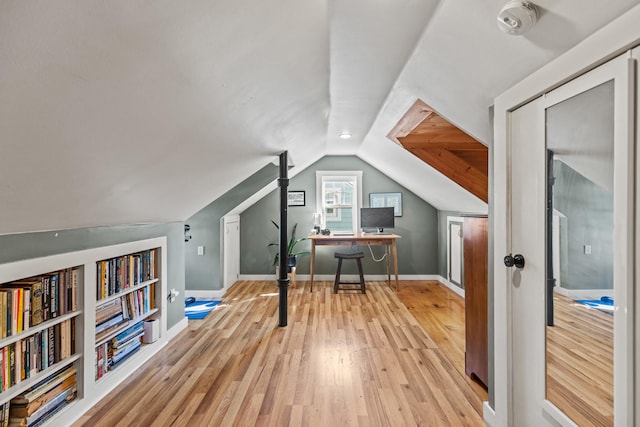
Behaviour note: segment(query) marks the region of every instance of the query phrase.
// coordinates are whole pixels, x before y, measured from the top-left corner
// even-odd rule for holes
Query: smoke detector
[[[520,35],[525,33],[531,29],[536,24],[538,17],[538,12],[535,5],[526,1],[521,1],[514,0],[507,2],[500,12],[497,18],[497,26],[504,32],[511,35]]]

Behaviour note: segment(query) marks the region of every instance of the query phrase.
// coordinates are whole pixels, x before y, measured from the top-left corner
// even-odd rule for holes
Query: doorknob
[[[512,267],[514,266],[521,269],[524,268],[525,264],[525,260],[524,256],[520,254],[515,254],[517,255],[513,256],[510,254],[504,257],[504,265],[507,267]]]

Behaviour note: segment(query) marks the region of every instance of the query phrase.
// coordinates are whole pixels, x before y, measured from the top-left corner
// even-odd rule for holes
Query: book
[[[43,321],[42,315],[43,295],[42,291],[43,281],[43,277],[36,277],[15,281],[2,285],[2,289],[13,288],[20,288],[29,291],[29,297],[25,296],[25,304],[28,304],[30,311],[29,324],[35,326]],[[27,330],[27,327],[22,328]],[[25,315],[26,313],[26,307],[25,309]]]
[[[35,412],[30,417],[26,418],[28,426],[35,426],[40,425],[63,407],[67,405],[70,401],[74,400],[77,394],[77,386],[75,385],[65,390],[49,401]]]
[[[41,396],[62,382],[67,378],[76,374],[76,369],[72,364],[63,369],[53,374],[35,384],[26,392],[13,398],[12,401],[17,404],[28,404]]]
[[[111,355],[112,359],[116,359],[120,356],[124,354],[128,353],[132,351],[132,347],[140,347],[142,342],[138,339],[134,339],[127,342],[123,344],[117,348],[112,347],[111,351]]]
[[[113,328],[118,326],[126,321],[122,313],[119,314],[112,318],[102,323],[96,325],[96,334],[99,334]]]
[[[59,394],[70,388],[76,386],[76,375],[75,372],[73,374],[65,378],[47,391],[36,398],[27,402],[17,399],[11,399],[11,415],[17,417],[25,417],[25,418],[33,416],[39,410],[45,406],[49,402],[56,398]]]
[[[30,326],[31,314],[31,290],[27,288],[23,288],[23,309],[22,313],[23,321],[23,331],[28,330]]]
[[[47,275],[42,276],[42,315],[43,321],[50,319],[50,287],[51,277]]]
[[[48,318],[53,318],[57,317],[59,308],[58,305],[59,281],[59,275],[56,273],[50,275],[49,304],[49,313],[50,317]]]
[[[99,324],[117,315],[122,312],[122,306],[120,298],[110,301],[100,306],[96,310],[96,324]]]
[[[0,316],[0,337],[3,338],[7,337],[7,327],[6,314],[8,309],[7,306],[7,292],[4,290],[0,290],[0,313],[3,313]]]
[[[73,311],[77,311],[77,291],[79,279],[79,275],[80,273],[78,268],[74,268],[72,271],[72,279],[71,302],[71,310]]]
[[[143,322],[138,322],[119,334],[111,340],[111,344],[114,349],[118,348],[124,345],[129,341],[144,334],[144,326]]]
[[[139,349],[141,345],[141,341],[133,341],[133,344],[128,346],[116,355],[112,356],[112,362],[111,367],[113,368],[122,361],[130,356],[134,353]]]

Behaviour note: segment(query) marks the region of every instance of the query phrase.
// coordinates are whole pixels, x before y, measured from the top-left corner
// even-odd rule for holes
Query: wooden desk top
[[[386,241],[390,242],[401,237],[401,236],[394,234],[361,233],[356,233],[352,234],[342,234],[320,235],[314,235],[308,236],[308,239],[313,241],[316,244],[323,244],[324,242],[351,241],[361,242],[365,245],[367,241],[375,241],[377,242]]]

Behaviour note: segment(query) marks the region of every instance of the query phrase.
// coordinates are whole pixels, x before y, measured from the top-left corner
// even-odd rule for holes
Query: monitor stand
[[[383,228],[381,227],[378,228],[373,228],[368,230],[370,231],[365,231],[367,230],[363,229],[362,234],[382,235],[388,235],[392,233],[385,233]]]

